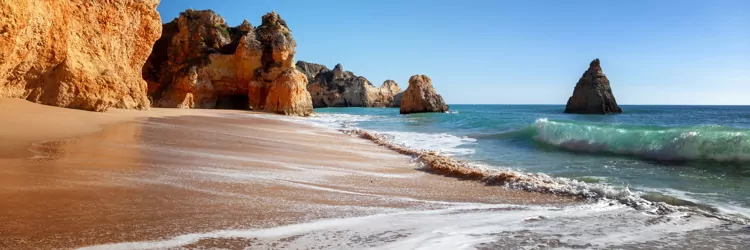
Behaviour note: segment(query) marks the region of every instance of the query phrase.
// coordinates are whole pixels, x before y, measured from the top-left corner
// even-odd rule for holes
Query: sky
[[[393,79],[405,90],[410,75],[425,74],[431,77],[434,86],[449,104],[564,104],[572,93],[575,84],[594,58],[599,58],[619,104],[673,104],[750,105],[750,0],[723,0],[701,1],[688,0],[574,1],[417,0],[329,1],[289,0],[162,0],[158,9],[164,22],[169,22],[186,9],[212,9],[223,17],[231,27],[247,20],[257,27],[263,14],[276,10],[288,24],[297,43],[296,59],[323,64],[331,68],[339,62],[345,69],[367,78],[378,87],[387,79]]]

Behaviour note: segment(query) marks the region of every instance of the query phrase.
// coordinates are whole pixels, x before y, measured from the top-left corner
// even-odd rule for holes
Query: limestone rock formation
[[[293,68],[289,68],[280,73],[271,85],[267,98],[265,109],[266,111],[280,114],[289,115],[307,116],[313,113],[313,108],[310,93],[306,90],[307,81],[306,76],[301,72]]]
[[[251,25],[246,21],[237,28],[229,28],[222,17],[209,10],[201,11],[187,10],[171,22],[164,24],[161,38],[156,42],[152,53],[143,69],[143,77],[148,83],[148,93],[154,107],[187,108],[248,108],[247,92],[249,83],[255,70],[260,67],[261,46]]]
[[[375,87],[370,81],[363,77],[354,75],[351,71],[345,71],[342,65],[338,64],[331,70],[324,66],[319,64],[298,61],[297,66],[307,77],[309,82],[307,88],[312,97],[313,105],[315,108],[328,107],[390,107],[395,94],[401,91],[395,81],[391,80],[387,80],[379,87]]]
[[[619,113],[623,112],[617,104],[608,79],[601,69],[600,60],[597,58],[591,62],[587,71],[582,75],[575,87],[573,94],[569,99],[566,106],[565,113],[590,114],[598,114]]]
[[[445,103],[441,95],[438,94],[432,85],[431,80],[427,75],[414,75],[409,80],[409,87],[404,91],[400,106],[400,113],[404,114],[430,112],[444,112],[448,111],[448,107]]]
[[[149,83],[149,95],[153,100],[155,107],[193,108],[221,108],[263,110],[277,112],[275,107],[300,107],[311,106],[311,103],[277,103],[281,100],[310,102],[310,98],[300,97],[296,94],[287,93],[295,98],[282,98],[282,90],[294,90],[291,86],[302,83],[304,75],[296,70],[293,57],[296,52],[296,44],[285,21],[274,12],[263,16],[261,25],[255,28],[247,21],[236,27],[229,27],[221,16],[210,10],[187,10],[170,23],[164,24],[164,31],[143,69],[143,76]],[[274,108],[266,108],[270,92],[275,84],[280,84],[276,91],[274,99],[275,104]],[[309,112],[298,112],[280,112],[291,114],[309,114]],[[281,72],[287,72],[283,77]]]
[[[308,83],[310,83],[314,80],[317,75],[331,70],[326,67],[326,66],[319,64],[311,63],[303,61],[297,61],[296,65],[297,69],[304,73],[308,79]]]
[[[401,90],[400,88],[394,80],[386,80],[380,87],[376,88],[370,85],[367,88],[368,99],[368,103],[372,106],[377,107],[392,107],[392,103],[395,97]]]
[[[0,5],[0,98],[19,98],[48,105],[95,111],[103,111],[111,107],[133,109],[149,109],[149,101],[146,95],[146,82],[141,78],[140,71],[161,31],[161,20],[156,10],[159,0],[125,1],[110,1],[106,3],[86,0],[51,1],[23,0],[1,0]]]

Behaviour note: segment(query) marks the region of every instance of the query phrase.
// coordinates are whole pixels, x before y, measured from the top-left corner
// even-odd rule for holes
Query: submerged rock
[[[292,102],[310,102],[310,98],[300,97],[298,93],[280,93],[279,91],[294,91],[293,85],[301,84],[305,77],[295,67],[293,58],[296,51],[296,44],[285,21],[274,11],[263,16],[261,25],[255,28],[247,21],[236,27],[228,27],[223,18],[210,10],[187,10],[170,23],[164,24],[164,32],[156,44],[147,64],[143,69],[143,76],[149,83],[149,95],[153,100],[153,105],[157,107],[188,108],[216,108],[249,109],[288,114],[310,114],[306,112],[279,112],[278,107],[298,107],[311,106],[311,103],[277,103],[282,100]],[[276,87],[273,108],[266,108],[271,90],[277,82],[286,87]],[[280,96],[294,96],[294,98],[280,98]]]
[[[438,94],[432,85],[431,80],[427,75],[414,75],[409,80],[409,87],[404,91],[400,106],[400,113],[403,114],[429,112],[444,112],[448,111],[448,107],[445,103],[441,95]]]
[[[297,66],[307,77],[309,82],[307,88],[312,97],[314,108],[329,107],[390,107],[395,94],[402,91],[394,80],[387,80],[379,87],[375,87],[365,77],[357,76],[349,71],[345,71],[342,65],[338,63],[332,71],[323,65],[301,61],[297,61]]]
[[[573,94],[569,99],[566,106],[565,113],[590,114],[598,114],[619,113],[623,112],[618,105],[612,92],[608,78],[603,72],[600,65],[600,60],[597,58],[591,62],[588,69],[579,80],[575,87]]]
[[[0,98],[20,98],[47,105],[94,111],[104,111],[110,107],[130,109],[149,109],[149,101],[146,95],[146,84],[140,75],[140,71],[161,31],[161,20],[156,8],[159,0],[150,0],[109,3],[79,0],[61,1],[4,0],[0,4]]]

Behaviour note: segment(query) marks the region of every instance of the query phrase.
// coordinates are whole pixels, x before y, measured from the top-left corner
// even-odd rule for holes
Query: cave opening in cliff
[[[245,110],[249,110],[249,97],[245,94],[224,94],[222,95],[218,95],[216,105],[216,109],[224,109]]]

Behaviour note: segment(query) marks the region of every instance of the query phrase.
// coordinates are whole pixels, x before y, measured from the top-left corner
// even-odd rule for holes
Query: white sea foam
[[[666,246],[691,246],[683,240],[693,230],[710,228],[714,229],[723,222],[703,217],[696,218],[678,214],[657,217],[645,215],[621,205],[609,205],[604,202],[586,205],[558,208],[538,206],[497,205],[481,204],[459,205],[443,209],[394,212],[358,217],[326,219],[304,223],[263,229],[227,230],[182,235],[159,241],[153,241],[118,243],[87,247],[81,249],[153,249],[176,248],[197,242],[206,238],[222,239],[237,238],[252,239],[254,248],[263,249],[271,247],[279,249],[319,248],[336,249],[473,249],[479,246],[489,247],[524,248],[617,248],[624,245],[637,245],[655,248]],[[741,246],[743,238],[739,238],[734,246]]]
[[[307,119],[313,121],[335,127],[336,128],[344,128],[355,127],[359,123],[365,121],[370,121],[381,117],[366,115],[339,114],[338,114],[317,114]]]
[[[708,203],[710,204],[719,211],[724,214],[738,215],[746,218],[750,218],[750,209],[718,199],[723,196],[722,194],[712,193],[696,193],[673,189],[671,188],[658,188],[638,187],[639,190],[664,194],[683,200],[699,203]]]
[[[421,150],[427,150],[440,152],[449,155],[466,155],[474,153],[474,149],[462,147],[476,143],[476,139],[467,137],[461,137],[445,133],[424,133],[410,132],[386,131],[377,133],[383,135],[393,143],[399,145],[409,148]]]
[[[466,147],[476,143],[476,139],[468,137],[461,137],[446,133],[425,133],[413,132],[391,131],[379,131],[379,133],[387,137],[392,143],[415,149],[437,151],[449,155],[466,155],[475,153],[474,149]],[[361,122],[365,122],[382,119],[391,119],[387,117],[364,115],[342,114],[325,114],[317,114],[312,117],[306,118],[287,118],[289,121],[307,123],[334,129],[358,129]]]

